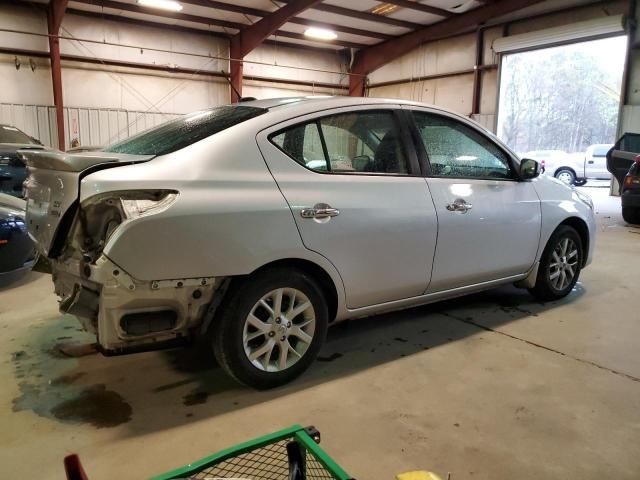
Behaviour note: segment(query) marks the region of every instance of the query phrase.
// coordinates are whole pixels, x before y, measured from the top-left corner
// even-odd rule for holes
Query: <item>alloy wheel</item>
[[[574,179],[572,174],[568,172],[562,172],[557,175],[557,179],[568,185],[572,184]]]
[[[316,316],[312,303],[304,293],[294,288],[278,288],[268,293],[258,300],[251,310],[245,321],[243,332],[243,345],[246,356],[255,367],[263,371],[272,372],[277,372],[285,370],[299,361],[307,351],[313,339],[316,323]]]
[[[549,267],[549,278],[551,286],[558,291],[562,291],[570,285],[576,275],[578,264],[578,247],[571,238],[565,237],[559,240],[552,253],[552,258]]]

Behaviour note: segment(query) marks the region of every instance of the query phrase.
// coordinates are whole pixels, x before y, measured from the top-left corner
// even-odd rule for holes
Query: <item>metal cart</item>
[[[348,474],[319,447],[320,433],[313,427],[302,428],[299,424],[285,429],[229,448],[174,470],[155,476],[152,480],[194,479],[275,480],[353,480]],[[68,479],[88,479],[76,455],[65,458],[65,466]]]

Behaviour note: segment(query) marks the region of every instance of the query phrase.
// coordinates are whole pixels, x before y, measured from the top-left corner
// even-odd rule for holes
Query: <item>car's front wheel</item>
[[[554,176],[559,180],[568,185],[572,185],[576,182],[576,177],[573,171],[567,168],[561,168],[556,172]]]
[[[299,270],[276,269],[261,272],[240,281],[231,287],[221,308],[220,314],[213,324],[212,338],[215,356],[219,363],[230,375],[243,384],[259,389],[273,388],[291,381],[305,371],[316,357],[325,339],[328,323],[328,311],[322,291],[311,277]]]
[[[632,224],[640,224],[640,208],[630,207],[622,207],[622,216],[625,222]]]
[[[535,286],[530,291],[535,297],[545,301],[556,300],[564,297],[570,293],[578,279],[583,261],[583,247],[580,237],[575,229],[567,225],[561,225],[552,234],[542,254]]]

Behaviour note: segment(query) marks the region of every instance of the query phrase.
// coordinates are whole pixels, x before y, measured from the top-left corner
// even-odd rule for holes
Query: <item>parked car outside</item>
[[[39,141],[30,136],[13,126],[0,124],[0,192],[19,197],[23,197],[23,183],[27,176],[26,168],[23,162],[17,157],[17,150],[22,149],[41,149],[45,148]]]
[[[24,200],[0,192],[0,277],[5,275],[15,273],[21,270],[27,270],[31,268],[36,252],[34,244],[28,234],[25,222],[26,204]]]
[[[592,257],[595,228],[593,205],[589,197],[551,178],[540,177],[537,161],[520,158],[477,123],[441,109],[411,102],[371,98],[313,97],[262,100],[218,107],[181,117],[99,151],[74,154],[40,151],[20,152],[29,167],[27,223],[42,255],[50,262],[61,311],[76,315],[87,329],[95,333],[104,354],[119,354],[200,339],[211,343],[219,364],[243,384],[267,389],[288,382],[303,372],[318,353],[330,323],[428,303],[510,283],[525,287],[542,300],[556,300],[569,294]]]
[[[617,180],[619,185],[619,191],[621,198],[622,216],[625,221],[632,224],[640,224],[640,134],[632,133],[625,133],[610,150],[607,154],[607,167]]]
[[[571,185],[581,186],[587,183],[588,180],[606,180],[610,179],[610,175],[606,167],[606,154],[613,144],[595,144],[588,147],[586,152],[568,153],[562,150],[541,150],[526,152],[523,157],[534,159],[541,163],[545,173],[551,175],[565,183]]]

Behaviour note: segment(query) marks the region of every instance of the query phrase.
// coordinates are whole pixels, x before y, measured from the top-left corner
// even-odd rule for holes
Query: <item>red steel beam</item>
[[[302,18],[293,17],[287,21],[290,23],[307,26],[315,26],[349,34],[372,38],[377,38],[385,40],[392,38],[394,36],[376,31],[360,29],[347,26],[330,23],[320,22],[313,20]],[[181,0],[182,3],[211,8],[217,10],[227,11],[255,17],[265,17],[272,13],[271,11],[222,2],[215,0]]]
[[[361,75],[366,75],[395,59],[411,51],[425,43],[468,30],[473,27],[477,27],[491,19],[539,3],[544,0],[502,0],[498,2],[488,4],[470,11],[408,33],[391,40],[365,48],[357,52],[352,68],[352,73],[359,74],[350,76],[350,82],[349,91],[351,96],[360,96],[364,95],[365,78]]]
[[[58,149],[65,151],[65,146],[64,114],[61,71],[59,38],[57,37],[68,2],[68,0],[51,0],[47,12],[47,17],[49,40],[49,47],[54,103],[56,114],[58,141]]]
[[[233,103],[238,102],[242,93],[242,85],[243,67],[241,59],[261,44],[272,34],[275,32],[290,19],[296,15],[321,2],[323,0],[295,0],[264,17],[253,25],[243,29],[231,38],[230,45],[230,65],[231,97]]]

